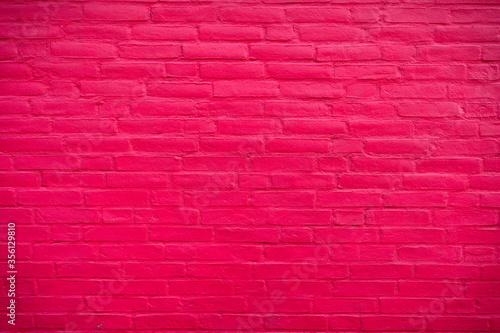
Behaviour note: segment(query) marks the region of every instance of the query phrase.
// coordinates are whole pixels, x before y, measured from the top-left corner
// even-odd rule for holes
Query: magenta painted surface
[[[499,112],[500,8],[496,0],[382,0],[102,1],[74,1],[1,1],[0,6],[0,215],[2,222],[2,274],[6,274],[7,222],[16,223],[16,327],[6,323],[7,282],[2,290],[1,331],[38,332],[191,332],[393,332],[416,331],[443,332],[500,332],[499,208],[500,204]]]

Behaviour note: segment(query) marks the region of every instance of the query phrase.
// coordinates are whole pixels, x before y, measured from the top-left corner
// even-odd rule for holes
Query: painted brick
[[[5,224],[16,223],[17,312],[15,332],[77,331],[128,332],[300,332],[500,332],[499,272],[500,106],[500,12],[498,0],[202,0],[156,0],[64,1],[4,0],[0,12],[0,216]],[[0,331],[13,330],[7,322],[1,322]]]

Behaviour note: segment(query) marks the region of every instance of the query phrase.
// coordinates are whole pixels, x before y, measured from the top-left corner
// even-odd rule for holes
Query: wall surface
[[[2,261],[1,330],[27,332],[127,332],[137,331],[276,332],[405,332],[500,332],[499,125],[500,2],[496,0],[177,0],[71,1],[2,1],[0,7],[0,215],[2,222]],[[7,324],[7,225],[15,222],[16,258],[16,326]]]

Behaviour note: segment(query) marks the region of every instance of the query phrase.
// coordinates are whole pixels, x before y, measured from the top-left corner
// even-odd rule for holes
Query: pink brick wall
[[[0,214],[2,222],[2,274],[6,274],[7,222],[16,222],[17,259],[16,326],[8,325],[4,310],[9,301],[4,278],[1,331],[40,332],[130,332],[134,331],[277,332],[289,331],[358,332],[363,331],[500,332],[499,119],[500,3],[496,0],[218,0],[18,1],[0,3]]]

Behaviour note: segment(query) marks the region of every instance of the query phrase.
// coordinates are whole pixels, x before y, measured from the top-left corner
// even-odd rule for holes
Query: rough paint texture
[[[274,332],[294,331],[359,332],[427,331],[432,332],[500,332],[499,123],[500,3],[496,0],[347,0],[51,1],[17,1],[0,3],[0,211],[2,223],[2,264],[6,257],[6,222],[17,223],[17,331],[26,332],[125,332],[137,331]],[[2,314],[1,331],[13,331]],[[8,300],[4,287],[1,294],[3,314]]]

